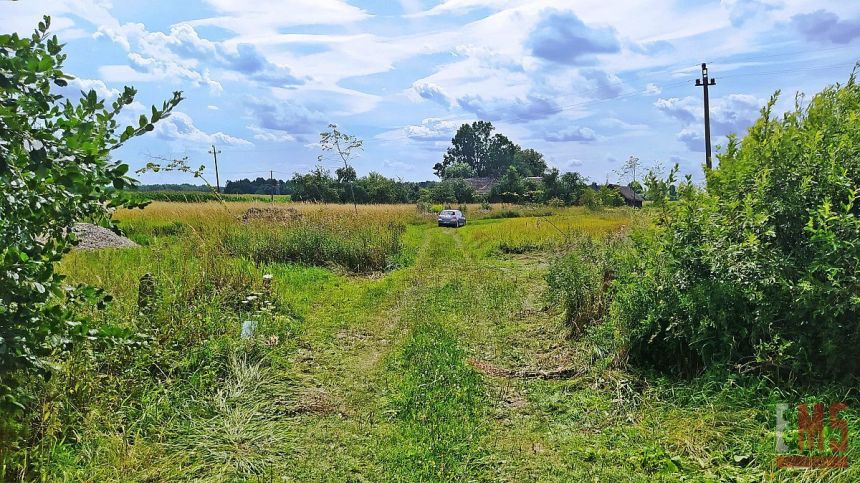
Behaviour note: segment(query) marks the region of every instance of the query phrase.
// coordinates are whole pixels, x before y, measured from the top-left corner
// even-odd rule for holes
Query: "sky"
[[[776,111],[791,109],[797,92],[813,94],[829,84],[846,81],[860,55],[860,2],[840,0],[186,0],[0,0],[1,30],[30,33],[44,13],[52,16],[52,30],[66,45],[66,71],[77,78],[61,93],[73,99],[89,88],[110,100],[127,84],[138,88],[138,99],[123,114],[129,123],[180,89],[186,98],[154,131],[125,145],[115,156],[137,169],[153,159],[187,157],[193,166],[206,165],[206,179],[215,182],[210,146],[218,148],[221,181],[270,175],[283,179],[320,165],[333,171],[338,165],[334,159],[319,160],[319,134],[330,123],[364,140],[365,149],[353,163],[360,176],[372,171],[407,180],[428,180],[461,123],[487,119],[517,144],[543,152],[550,166],[581,173],[594,181],[618,181],[621,164],[634,154],[645,167],[680,165],[681,172],[700,180],[704,158],[702,89],[694,86],[704,61],[718,84],[710,89],[713,144],[723,146],[729,133],[743,134],[775,90],[783,91]],[[184,173],[142,174],[144,183],[198,183]]]

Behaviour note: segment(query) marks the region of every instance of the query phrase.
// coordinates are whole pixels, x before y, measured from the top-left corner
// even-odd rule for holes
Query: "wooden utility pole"
[[[270,170],[271,193],[271,203],[274,203],[275,181],[274,183],[273,172],[273,171]]]
[[[212,144],[212,149],[208,152],[213,155],[214,159],[215,170],[216,178],[216,190],[220,195],[221,191],[220,184],[220,180],[218,166],[217,155],[221,153],[221,151],[216,149],[216,147]]]
[[[704,91],[704,113],[705,135],[706,163],[706,168],[711,171],[712,167],[712,159],[709,112],[709,86],[715,86],[717,81],[709,76],[706,62],[701,64],[702,72],[702,78],[696,80],[696,86],[703,87]]]

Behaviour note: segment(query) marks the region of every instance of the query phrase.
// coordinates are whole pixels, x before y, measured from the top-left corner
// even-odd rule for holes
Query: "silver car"
[[[438,218],[438,226],[447,226],[458,227],[462,226],[466,224],[466,219],[464,214],[459,210],[444,210],[439,213]]]

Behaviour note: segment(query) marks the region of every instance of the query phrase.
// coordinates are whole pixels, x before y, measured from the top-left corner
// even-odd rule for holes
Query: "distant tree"
[[[336,124],[333,123],[328,125],[328,130],[320,133],[320,145],[322,152],[317,159],[322,163],[327,153],[332,153],[337,156],[344,166],[344,174],[348,174],[351,169],[354,176],[355,170],[348,164],[363,148],[363,141],[355,136],[344,133],[339,130]],[[357,206],[352,186],[354,181],[347,181],[349,187],[354,207],[357,213]]]
[[[518,153],[521,151],[521,147],[512,142],[509,138],[501,134],[495,134],[491,139],[489,147],[489,155],[483,176],[496,177],[503,175],[509,166],[516,166]],[[521,170],[519,174],[524,174]]]
[[[600,209],[603,205],[601,198],[596,190],[590,188],[586,188],[583,192],[579,199],[579,203],[587,208],[592,211]]]
[[[490,196],[492,200],[505,202],[516,203],[524,200],[524,196],[526,191],[526,186],[522,177],[515,167],[509,166],[506,172],[496,184],[492,187]]]
[[[545,201],[553,199],[564,200],[564,195],[560,179],[560,171],[556,168],[552,168],[545,172],[542,177],[542,181],[544,192],[544,199]]]
[[[560,179],[562,198],[567,204],[574,204],[579,203],[579,201],[584,192],[588,191],[588,187],[585,178],[577,172],[567,172],[562,175]]]
[[[335,202],[342,201],[336,180],[332,178],[330,172],[319,166],[310,172],[303,175],[296,172],[291,181],[295,188],[295,192],[293,196],[296,201]]]
[[[438,203],[468,203],[474,201],[474,190],[469,184],[462,179],[452,178],[436,183],[430,191],[430,197],[433,202]]]
[[[602,205],[610,207],[618,207],[624,205],[624,200],[621,195],[618,189],[609,186],[609,185],[605,185],[600,187],[599,192],[599,197]]]
[[[464,177],[499,177],[506,173],[508,167],[515,166],[522,176],[541,176],[546,169],[546,164],[541,154],[533,149],[524,150],[501,133],[494,133],[492,122],[478,121],[470,124],[464,124],[459,128],[441,162],[434,165],[434,173],[442,179]],[[466,170],[463,165],[468,166],[471,170]]]
[[[494,128],[490,122],[477,121],[471,124],[466,123],[460,126],[451,142],[452,146],[447,151],[443,157],[443,161],[434,165],[434,170],[437,176],[444,179],[447,167],[455,163],[463,163],[473,168],[477,176],[484,176],[486,172],[490,154],[490,144]]]
[[[657,206],[665,209],[667,202],[671,200],[675,189],[674,183],[680,166],[676,164],[669,173],[668,177],[664,179],[658,170],[651,169],[645,176],[644,180],[646,188],[645,195],[647,199]]]
[[[471,166],[465,162],[457,161],[446,167],[443,174],[444,179],[461,178],[471,178],[477,176],[476,170]]]
[[[525,176],[543,176],[547,169],[547,165],[543,155],[539,152],[533,149],[529,148],[530,149],[518,150],[515,155],[514,165],[520,173],[521,173]]]
[[[638,157],[631,155],[626,162],[625,162],[617,173],[623,182],[626,181],[630,183],[638,182],[637,173],[639,169],[640,165],[640,161]]]
[[[335,170],[335,174],[339,183],[345,184],[354,182],[357,178],[357,174],[355,170],[352,166],[345,166],[339,168]]]

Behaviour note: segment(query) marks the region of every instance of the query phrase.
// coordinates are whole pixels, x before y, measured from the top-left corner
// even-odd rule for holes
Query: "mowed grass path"
[[[305,336],[308,349],[297,360],[303,391],[327,394],[336,402],[337,412],[306,412],[289,422],[294,437],[286,451],[295,458],[281,470],[294,480],[361,481],[679,481],[683,479],[757,481],[768,478],[825,481],[836,475],[827,472],[779,473],[774,466],[771,395],[731,384],[715,388],[665,381],[652,386],[624,371],[592,364],[601,357],[587,341],[572,341],[556,309],[543,305],[545,254],[510,257],[489,255],[479,242],[490,226],[504,231],[505,221],[489,220],[457,229],[421,228],[419,250],[414,265],[377,280],[353,280],[309,305]]]
[[[57,461],[58,473],[74,479],[157,481],[168,479],[324,481],[675,481],[682,479],[755,481],[801,476],[809,481],[827,480],[828,473],[778,474],[773,467],[772,394],[760,389],[727,384],[717,387],[670,381],[653,381],[600,363],[607,358],[588,340],[571,340],[558,309],[545,306],[543,297],[549,253],[539,250],[517,255],[500,254],[498,239],[528,245],[531,241],[525,224],[553,234],[577,225],[580,212],[550,224],[541,219],[477,220],[458,230],[412,224],[406,233],[407,245],[416,252],[410,266],[375,276],[345,276],[327,269],[285,264],[261,266],[259,272],[273,273],[275,298],[295,311],[298,326],[282,334],[282,343],[265,364],[242,359],[230,362],[225,386],[216,390],[205,419],[178,411],[162,431],[129,446],[114,434],[99,435],[76,463]],[[586,232],[619,229],[630,221],[621,214],[608,214]]]

